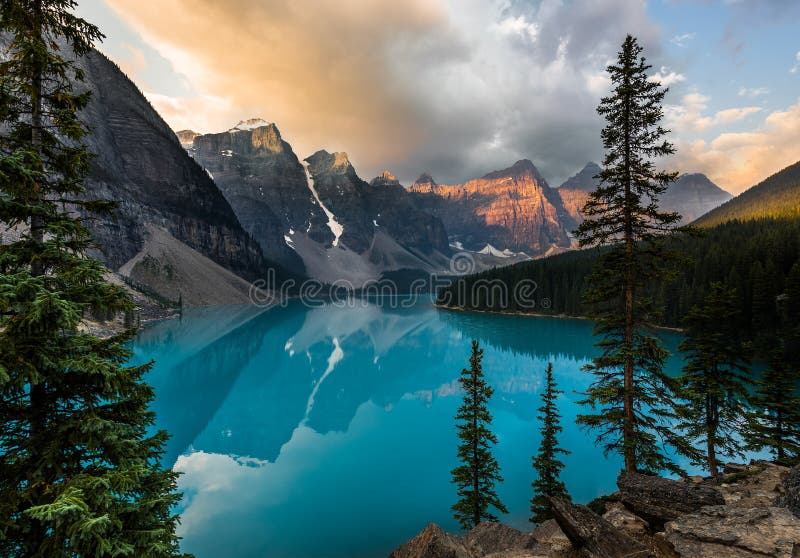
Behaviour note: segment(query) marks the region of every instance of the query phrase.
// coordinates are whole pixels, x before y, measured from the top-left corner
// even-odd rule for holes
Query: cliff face
[[[564,249],[570,247],[570,241],[562,222],[567,213],[557,192],[550,188],[531,161],[523,160],[506,169],[490,173],[480,178],[456,185],[438,185],[429,175],[424,175],[411,187],[411,191],[417,196],[420,204],[433,214],[441,217],[452,239],[471,249],[480,249],[488,243],[498,248],[526,252],[532,255],[541,255],[555,249]]]
[[[89,149],[95,153],[87,183],[88,196],[116,200],[119,205],[115,217],[87,222],[100,246],[98,256],[112,269],[117,270],[141,250],[147,237],[146,228],[152,226],[168,231],[175,239],[236,274],[249,279],[263,275],[266,264],[259,247],[243,229],[232,209],[205,171],[189,157],[174,134],[130,80],[111,62],[98,52],[91,52],[77,63],[85,71],[87,86],[93,91],[92,100],[81,116],[91,130],[86,139]]]
[[[447,236],[439,219],[418,209],[411,196],[388,171],[371,185],[360,179],[345,153],[317,152],[301,162],[288,143],[283,140],[277,127],[259,119],[250,119],[225,132],[195,136],[189,151],[214,179],[245,228],[256,239],[267,256],[295,270],[301,270],[321,280],[350,279],[358,281],[378,277],[383,271],[407,267],[432,270],[449,251]]]
[[[275,125],[266,123],[262,127],[240,129],[236,127],[226,132],[207,134],[194,138],[192,153],[195,158],[210,174],[232,207],[244,227],[258,242],[266,256],[299,271],[303,268],[301,260],[285,241],[284,236],[291,230],[302,231],[317,242],[325,242],[331,239],[324,214],[317,205],[308,187],[304,168]]]

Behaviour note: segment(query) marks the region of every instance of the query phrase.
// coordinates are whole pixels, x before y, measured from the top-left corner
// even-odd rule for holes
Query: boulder
[[[680,556],[696,558],[795,558],[800,555],[800,520],[786,509],[773,507],[744,509],[731,506],[708,506],[697,512],[685,515],[666,524],[665,537],[673,546]]]
[[[477,556],[484,556],[505,551],[527,549],[532,547],[536,541],[531,533],[525,533],[497,522],[482,522],[462,537],[461,541],[469,550],[473,554]]]
[[[784,490],[784,481],[789,471],[786,467],[763,461],[756,461],[744,469],[736,472],[733,477],[723,478],[723,484],[719,487],[727,504],[743,508],[766,507],[771,506]]]
[[[644,545],[627,535],[585,506],[573,504],[565,500],[557,498],[549,498],[556,522],[573,545],[579,552],[580,556],[587,558],[642,558],[655,556]]]
[[[783,494],[776,500],[776,506],[788,508],[796,517],[800,517],[800,464],[791,469],[783,482],[782,487]]]
[[[647,521],[652,529],[660,531],[665,523],[685,514],[694,512],[705,506],[722,505],[726,502],[721,492],[712,486],[668,479],[636,473],[623,472],[619,477],[617,483],[619,488],[620,500],[629,510]]]
[[[620,503],[614,503],[606,506],[608,510],[602,517],[618,529],[635,538],[638,536],[649,533],[649,524],[643,519],[629,511]]]
[[[389,558],[474,558],[459,538],[442,530],[437,524],[430,523],[416,536],[398,548],[390,554]]]

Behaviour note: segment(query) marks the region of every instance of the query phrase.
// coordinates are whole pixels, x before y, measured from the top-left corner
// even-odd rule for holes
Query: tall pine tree
[[[674,153],[674,148],[664,138],[668,132],[659,125],[664,113],[661,106],[666,90],[646,74],[651,67],[641,55],[643,49],[634,37],[628,36],[623,43],[617,62],[607,68],[613,86],[612,95],[602,99],[597,112],[607,120],[601,136],[606,150],[598,188],[592,192],[582,212],[586,218],[577,231],[581,247],[610,246],[601,255],[590,279],[585,299],[595,323],[595,334],[602,340],[597,344],[603,353],[585,368],[597,377],[584,401],[595,413],[579,416],[579,422],[599,431],[598,442],[603,444],[607,452],[620,452],[627,471],[676,469],[661,448],[660,440],[672,441],[673,435],[666,425],[672,418],[672,384],[664,372],[664,363],[668,353],[647,326],[655,319],[653,304],[646,291],[658,279],[670,274],[673,254],[665,246],[663,239],[675,230],[681,218],[679,214],[659,211],[659,198],[678,173],[656,171],[653,159]]]
[[[679,429],[684,432],[690,444],[701,442],[705,445],[705,451],[692,452],[694,464],[705,466],[713,478],[719,475],[718,456],[741,457],[742,451],[741,427],[748,414],[748,388],[752,383],[749,377],[747,349],[743,342],[738,324],[739,300],[736,292],[717,282],[711,285],[711,290],[702,305],[693,307],[684,320],[685,338],[679,349],[687,355],[687,361],[679,378],[682,388],[682,395],[686,402],[682,409]]]
[[[537,478],[532,484],[534,491],[534,495],[531,501],[531,522],[539,524],[553,517],[551,508],[547,497],[558,497],[564,499],[570,499],[565,484],[559,478],[564,465],[558,458],[559,454],[570,453],[558,446],[557,436],[563,430],[560,424],[560,415],[557,408],[556,399],[563,392],[557,389],[553,373],[552,363],[548,363],[546,370],[546,381],[545,390],[542,394],[542,406],[538,409],[541,414],[537,417],[542,424],[540,431],[542,437],[537,456],[533,458],[533,467],[537,474]]]
[[[494,391],[484,379],[482,368],[483,351],[477,340],[473,340],[470,361],[470,368],[462,370],[459,382],[464,392],[464,399],[456,415],[458,436],[461,442],[458,448],[457,456],[462,464],[451,471],[453,481],[457,486],[458,502],[452,506],[454,516],[464,530],[477,526],[482,521],[496,521],[496,516],[489,512],[490,506],[502,513],[508,513],[495,491],[495,484],[502,481],[499,465],[491,452],[492,446],[497,443],[496,437],[490,429],[492,418],[487,406]]]
[[[177,501],[175,472],[162,470],[158,462],[167,434],[149,432],[155,418],[147,407],[154,394],[141,378],[149,366],[127,366],[129,334],[102,339],[79,330],[84,313],[130,311],[132,303],[124,291],[104,282],[102,265],[87,256],[91,236],[77,215],[110,208],[108,202],[86,200],[84,182],[91,158],[81,141],[86,132],[77,115],[89,102],[90,94],[73,89],[83,76],[73,57],[86,54],[102,36],[96,27],[74,15],[74,0],[0,0],[0,32],[6,48],[0,67],[0,224],[22,231],[19,240],[0,247],[0,556],[61,558],[115,556],[166,557],[178,555],[177,518],[170,509]]]

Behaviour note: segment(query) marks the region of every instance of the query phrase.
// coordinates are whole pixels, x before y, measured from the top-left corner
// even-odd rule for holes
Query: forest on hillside
[[[779,326],[782,294],[792,287],[791,282],[800,282],[800,219],[765,218],[746,221],[733,220],[702,231],[700,236],[676,239],[672,241],[683,256],[683,263],[674,279],[659,282],[650,290],[660,314],[652,316],[652,322],[659,326],[680,327],[688,310],[706,297],[713,282],[720,281],[736,289],[741,310],[739,329],[751,339],[763,345]],[[500,312],[531,312],[557,315],[582,316],[587,314],[582,295],[595,262],[602,249],[591,249],[566,253],[460,278],[437,293],[438,303],[451,307]],[[528,279],[536,283],[535,308],[524,307],[510,296],[506,304],[498,297],[492,297],[487,289],[474,288],[481,282],[500,280],[512,293],[516,283]]]

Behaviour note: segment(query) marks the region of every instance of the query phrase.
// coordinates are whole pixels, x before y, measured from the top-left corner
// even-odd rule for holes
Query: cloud
[[[770,93],[770,89],[763,87],[752,88],[740,87],[738,94],[740,96],[744,96],[753,98],[766,95]]]
[[[760,112],[764,108],[755,106],[737,107],[720,110],[712,115],[705,114],[712,98],[695,91],[683,96],[679,105],[665,105],[665,120],[669,128],[680,137],[690,137],[696,133],[705,131],[714,126],[726,125],[741,121],[753,114]]]
[[[686,80],[685,75],[672,71],[670,72],[666,66],[662,66],[660,71],[650,77],[650,81],[660,82],[662,86],[668,87],[676,83],[682,82]]]
[[[766,116],[762,123],[754,131],[734,133],[722,133],[710,141],[699,139],[678,146],[677,162],[680,168],[704,172],[721,187],[733,193],[738,193],[754,185],[778,170],[796,162],[800,159],[797,148],[800,143],[800,101],[784,110],[775,111]]]
[[[228,129],[237,119],[256,115],[276,123],[301,157],[321,148],[348,151],[360,174],[367,178],[388,167],[406,182],[426,170],[442,181],[455,182],[508,165],[518,158],[529,157],[555,182],[603,153],[598,134],[602,124],[594,110],[609,84],[602,72],[629,30],[636,30],[649,58],[658,59],[659,30],[649,18],[645,0],[595,0],[575,10],[559,0],[492,2],[480,0],[343,0],[333,3],[304,0],[233,0],[223,3],[213,0],[107,0],[114,10],[183,75],[196,93],[172,98],[149,96],[173,127],[191,127],[205,132]]]
[[[679,47],[685,47],[687,42],[695,38],[695,33],[693,32],[691,33],[686,33],[673,36],[670,40],[671,43]]]
[[[794,66],[790,69],[790,73],[797,73],[800,68],[800,51],[798,51],[795,56],[796,62]]]

